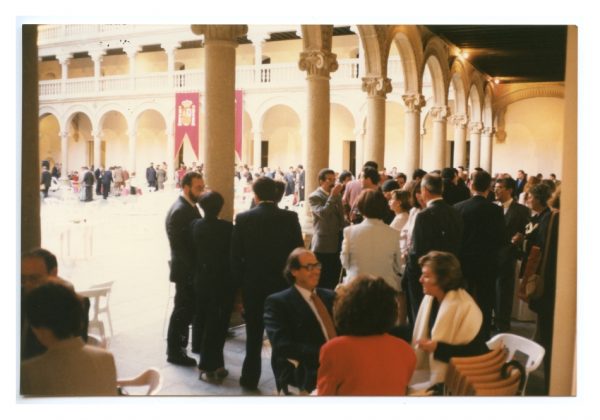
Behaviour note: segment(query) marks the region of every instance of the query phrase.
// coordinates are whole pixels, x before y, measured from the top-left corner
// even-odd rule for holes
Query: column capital
[[[483,130],[483,125],[482,123],[478,121],[474,121],[469,124],[469,129],[471,134],[481,134],[482,128]]]
[[[174,50],[180,47],[182,43],[178,42],[161,42],[161,46],[165,51],[168,54],[173,54]]]
[[[96,130],[98,131],[94,131],[91,133],[94,138],[102,139],[101,138],[103,133],[103,130]]]
[[[299,69],[302,71],[307,71],[308,77],[313,76],[329,77],[329,73],[336,71],[338,68],[337,55],[324,50],[309,50],[300,52]]]
[[[367,93],[369,97],[379,97],[385,99],[387,94],[391,92],[392,88],[391,79],[387,78],[379,77],[362,77],[362,90]]]
[[[434,122],[444,122],[448,116],[450,112],[450,110],[448,106],[435,106],[437,107],[432,107],[430,111],[430,114]]]
[[[248,25],[191,25],[192,32],[197,35],[204,35],[204,43],[214,41],[223,41],[235,43],[237,46],[237,38],[246,35],[248,31]]]
[[[269,34],[267,32],[263,31],[257,32],[249,31],[247,34],[247,38],[251,41],[254,46],[261,45],[265,40],[269,38]]]
[[[451,116],[450,115],[449,120],[452,124],[456,126],[460,126],[460,128],[466,128],[469,121],[468,122],[468,117],[464,114],[455,114]]]
[[[123,51],[126,53],[129,58],[131,58],[135,57],[135,56],[139,50],[139,46],[135,45],[130,45],[126,47],[123,47]]]
[[[91,58],[94,62],[99,62],[102,58],[106,52],[106,50],[104,49],[99,49],[97,50],[92,50],[88,51],[88,53]]]
[[[62,139],[68,138],[70,133],[68,132],[70,131],[59,131],[59,135],[61,138]]]
[[[402,98],[406,107],[408,108],[407,112],[416,112],[420,111],[422,107],[426,105],[426,101],[423,95],[419,94],[409,94],[407,95],[402,95]]]
[[[62,53],[60,54],[56,54],[56,57],[57,59],[61,65],[67,64],[68,60],[69,60],[72,58],[72,54],[66,53]]]
[[[496,130],[495,129],[494,127],[484,127],[482,131],[482,134],[490,136],[494,134]]]

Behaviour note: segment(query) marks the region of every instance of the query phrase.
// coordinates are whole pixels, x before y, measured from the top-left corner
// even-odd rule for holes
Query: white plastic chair
[[[506,360],[509,361],[514,359],[522,363],[525,369],[526,375],[522,391],[522,395],[524,395],[528,379],[530,373],[538,368],[542,362],[545,354],[544,348],[540,345],[532,340],[514,334],[506,333],[501,333],[491,338],[486,344],[492,350],[502,346],[506,347],[508,351]],[[520,360],[519,354],[515,357],[517,350],[527,356],[527,360]]]
[[[144,394],[138,394],[141,395],[155,395],[159,392],[162,387],[162,380],[161,373],[155,368],[149,368],[136,377],[127,379],[117,379],[117,386],[121,388],[130,387],[148,386],[148,391]],[[125,395],[135,395],[128,392],[130,391],[125,391],[128,393]]]
[[[106,313],[111,337],[113,334],[113,330],[109,307],[109,301],[110,295],[114,281],[113,281],[93,285],[88,289],[77,292],[81,295],[90,298],[90,306],[93,311],[93,315],[89,321],[88,331],[97,330],[102,341],[107,342],[104,325],[104,321],[100,320],[99,316]],[[109,347],[106,344],[105,347]]]

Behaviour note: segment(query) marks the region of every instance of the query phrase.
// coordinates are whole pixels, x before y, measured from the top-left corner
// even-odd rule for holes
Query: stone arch
[[[97,130],[99,130],[103,127],[106,117],[110,112],[114,112],[122,115],[126,122],[127,121],[127,117],[129,113],[127,107],[121,104],[117,103],[107,103],[100,108],[97,112]]]
[[[290,108],[297,114],[299,118],[301,123],[301,127],[305,127],[304,123],[305,121],[302,115],[304,115],[303,110],[299,109],[297,101],[290,100],[290,98],[286,96],[280,95],[282,96],[275,96],[268,99],[261,103],[256,109],[255,113],[251,119],[256,130],[262,130],[266,113],[269,109],[277,105],[284,105]]]
[[[349,169],[350,156],[348,146],[343,142],[352,139],[356,140],[355,135],[356,130],[355,119],[355,113],[342,100],[331,100],[330,122],[329,167],[337,169]]]
[[[400,25],[393,28],[393,41],[398,49],[402,65],[405,90],[404,94],[416,94],[421,92],[422,82],[422,73],[418,70],[422,68],[423,58],[423,47],[420,34],[416,26],[412,25]]]
[[[494,94],[492,86],[489,82],[485,84],[484,93],[484,99],[482,113],[482,120],[484,127],[492,128],[493,124],[493,102]]]
[[[165,122],[166,127],[169,127],[168,121],[168,117],[172,115],[174,117],[170,120],[174,121],[175,109],[174,105],[167,109],[156,102],[147,102],[137,105],[135,109],[131,111],[131,127],[136,127],[138,123],[140,117],[144,112],[149,111],[155,111],[160,114]],[[171,125],[175,123],[173,122]]]
[[[261,124],[260,129],[263,134],[263,138],[268,142],[268,166],[273,169],[278,167],[285,168],[290,166],[294,166],[302,155],[301,121],[300,116],[295,109],[284,104],[276,104],[266,110],[261,117]]]
[[[447,89],[454,88],[454,96],[455,106],[454,113],[457,115],[467,115],[467,110],[468,92],[467,88],[469,85],[468,76],[463,64],[459,59],[455,59],[450,69],[450,82]]]
[[[143,104],[135,109],[132,123],[127,134],[128,143],[132,141],[130,137],[131,133],[134,132],[135,138],[135,150],[131,150],[135,157],[135,168],[129,168],[141,174],[148,165],[149,162],[156,164],[164,161],[171,165],[172,159],[167,159],[168,124],[164,114],[155,106],[150,106],[147,104]],[[189,144],[184,143],[184,155],[189,152],[187,148],[192,149]],[[173,169],[169,167],[168,170]]]
[[[357,25],[360,40],[363,44],[365,68],[365,75],[373,77],[387,77],[387,63],[389,52],[389,48],[391,44],[391,39],[389,36],[389,27],[385,25]]]
[[[545,97],[564,98],[564,86],[556,84],[547,84],[549,85],[544,85],[520,89],[510,92],[499,97],[494,102],[494,113],[495,113],[513,103],[521,100],[539,97]]]
[[[449,73],[446,63],[448,63],[448,54],[447,45],[438,37],[432,37],[427,43],[424,53],[424,60],[423,67],[419,69],[422,76],[427,66],[432,77],[433,93],[433,106],[444,106],[447,102],[447,96],[449,81]]]
[[[67,114],[66,123],[62,130],[68,132],[67,147],[67,164],[63,164],[63,169],[67,171],[77,171],[81,166],[93,164],[93,133],[94,129],[92,117],[83,110],[78,110]]]
[[[105,167],[117,164],[124,166],[129,164],[129,156],[128,133],[129,125],[127,111],[113,104],[108,104],[103,108],[99,114],[97,131],[100,138],[100,156],[99,160],[100,164]],[[127,168],[131,173],[135,170],[132,168]]]
[[[81,113],[86,115],[93,124],[95,112],[86,104],[82,103],[77,103],[67,108],[62,115],[61,129],[67,129],[70,125],[71,121],[76,114]]]
[[[469,109],[470,112],[469,117],[470,122],[481,122],[482,113],[483,99],[482,90],[478,88],[477,84],[473,83],[470,88],[468,97]]]
[[[39,118],[39,139],[38,143],[39,157],[39,161],[47,160],[50,164],[51,169],[54,165],[54,164],[61,161],[61,140],[60,133],[64,130],[60,125],[60,119],[57,112],[49,107],[45,107],[40,109]]]

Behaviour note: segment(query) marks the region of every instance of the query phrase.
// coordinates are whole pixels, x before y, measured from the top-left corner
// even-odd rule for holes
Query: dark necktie
[[[336,333],[332,319],[324,304],[318,295],[314,291],[310,297],[317,310],[317,312],[325,328],[327,335],[326,339],[329,340],[336,337]]]

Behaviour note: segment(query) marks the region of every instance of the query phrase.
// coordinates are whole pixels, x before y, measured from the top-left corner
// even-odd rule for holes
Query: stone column
[[[362,128],[354,129],[354,133],[356,138],[356,171],[353,175],[357,178],[363,165],[365,161],[364,156],[364,139],[366,131]]]
[[[470,136],[470,153],[469,172],[473,172],[473,169],[480,166],[480,147],[481,133],[483,126],[481,122],[475,121],[477,122],[471,122],[469,126]]]
[[[129,141],[128,144],[129,155],[128,168],[129,171],[136,171],[137,176],[136,165],[136,155],[137,133],[134,128],[131,128],[128,132]]]
[[[326,50],[308,50],[300,53],[299,67],[301,71],[306,71],[308,85],[306,137],[305,188],[305,199],[318,187],[318,171],[329,166],[329,142],[330,120],[330,72],[336,71],[338,67],[336,55]],[[306,217],[306,230],[312,231],[312,214],[309,205],[305,205]]]
[[[59,135],[61,138],[61,162],[62,166],[61,177],[60,179],[63,184],[68,184],[68,177],[67,177],[69,169],[68,160],[68,145],[69,131],[64,131],[59,133]]]
[[[253,133],[253,160],[252,165],[255,170],[259,169],[261,165],[261,155],[262,131],[256,129]]]
[[[66,93],[66,82],[68,78],[68,63],[72,55],[68,54],[60,54],[56,56],[61,66],[61,94],[65,95]]]
[[[100,80],[101,74],[100,74],[102,58],[104,51],[100,50],[93,51],[89,51],[89,54],[94,64],[94,83],[95,91],[98,92],[100,91]]]
[[[37,25],[25,23],[22,27],[21,40],[22,85],[21,106],[21,159],[20,196],[21,201],[20,236],[20,252],[26,252],[41,245],[40,209],[40,171],[41,165],[39,153],[39,117],[38,72]],[[14,281],[14,277],[6,282]]]
[[[402,98],[406,106],[405,117],[405,156],[404,171],[410,179],[415,169],[419,168],[420,162],[420,112],[422,107],[426,105],[426,101],[422,94],[410,94],[408,95],[403,95]]]
[[[130,87],[131,89],[135,89],[135,85],[136,63],[136,55],[138,50],[138,46],[128,46],[130,47],[124,48],[124,50],[128,57],[129,61],[129,67]]]
[[[458,114],[451,117],[451,123],[454,124],[454,151],[453,166],[455,167],[462,166],[466,168],[466,129],[468,121],[466,115],[462,114]]]
[[[192,25],[192,31],[198,35],[205,35],[205,131],[203,147],[205,159],[205,181],[207,186],[223,195],[225,202],[221,215],[222,219],[233,220],[234,204],[235,139],[235,50],[238,44],[237,38],[246,34],[248,27],[244,25]]]
[[[167,70],[169,83],[169,87],[172,88],[175,84],[173,77],[174,72],[175,68],[175,59],[174,55],[175,53],[175,49],[179,47],[181,43],[161,43],[162,48],[164,49],[167,56]]]
[[[446,119],[449,113],[449,108],[445,105],[440,107],[435,107],[431,108],[433,144],[433,165],[432,169],[438,169],[440,170],[446,167],[446,136],[447,132],[446,125]]]
[[[98,131],[94,133],[93,132],[94,152],[94,166],[96,170],[101,164],[101,137],[102,131]],[[132,171],[131,167],[129,170]]]
[[[255,33],[248,34],[248,38],[252,43],[254,47],[254,64],[255,68],[254,75],[254,79],[255,83],[260,83],[261,81],[262,50],[265,39],[268,38],[268,34],[263,32]]]
[[[379,167],[383,168],[385,152],[385,108],[386,94],[392,91],[391,81],[389,78],[375,77],[364,77],[362,85],[362,90],[368,93],[367,104],[367,120],[366,137],[364,143],[364,153],[363,158],[367,161],[373,161],[378,163]]]
[[[481,151],[480,166],[486,171],[491,174],[492,168],[492,141],[494,130],[492,127],[485,127],[481,134]]]

